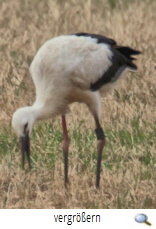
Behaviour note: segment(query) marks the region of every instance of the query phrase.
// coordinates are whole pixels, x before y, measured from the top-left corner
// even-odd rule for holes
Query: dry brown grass
[[[112,130],[116,124],[116,130],[119,131],[126,125],[126,129],[133,134],[133,127],[129,122],[135,117],[139,117],[139,128],[143,127],[144,120],[148,123],[144,132],[152,132],[156,115],[155,100],[156,102],[156,67],[155,63],[156,55],[156,31],[155,27],[156,19],[156,1],[146,0],[133,1],[125,6],[121,0],[113,10],[106,0],[93,1],[89,0],[84,1],[80,0],[59,1],[55,0],[42,1],[34,0],[13,0],[15,1],[0,0],[0,125],[1,123],[0,132],[9,134],[8,152],[15,135],[11,132],[10,123],[12,114],[18,107],[32,104],[35,98],[34,87],[28,69],[32,59],[40,46],[48,39],[61,34],[71,34],[77,32],[85,32],[98,33],[115,39],[121,45],[127,45],[144,52],[138,59],[137,63],[139,71],[135,74],[128,74],[127,78],[122,80],[122,86],[118,91],[117,95],[113,94],[109,95],[103,99],[103,112],[102,124],[104,128]],[[63,185],[63,171],[62,158],[60,157],[52,170],[44,165],[36,165],[36,168],[30,173],[25,173],[19,169],[19,156],[16,145],[13,149],[14,156],[10,156],[10,154],[2,155],[0,169],[0,194],[1,198],[0,205],[1,208],[123,208],[156,208],[156,203],[155,187],[156,183],[156,170],[150,165],[142,165],[139,158],[144,156],[137,153],[135,147],[127,150],[126,146],[122,145],[118,139],[106,152],[110,157],[111,162],[112,153],[110,150],[114,148],[115,155],[125,158],[130,156],[132,159],[127,162],[120,160],[120,169],[115,165],[113,170],[104,168],[101,175],[101,188],[99,192],[94,189],[94,181],[95,177],[94,172],[90,168],[83,170],[83,163],[75,153],[70,159],[70,168],[69,175],[70,183],[68,192],[65,196],[65,191]],[[74,104],[71,109],[72,113],[68,115],[68,121],[70,124],[70,132],[74,131],[75,126],[83,119],[85,124],[81,125],[84,133],[86,128],[94,129],[92,118],[85,107],[86,106]],[[147,141],[147,145],[151,158],[155,158],[155,143],[154,139],[150,139],[151,142]],[[76,144],[72,141],[70,151],[76,150]],[[42,136],[38,136],[39,141],[38,144],[42,149]],[[147,178],[141,176],[148,171]],[[81,170],[77,170],[77,163],[79,164]],[[143,145],[138,146],[143,150]],[[58,119],[56,119],[56,126],[58,123]],[[41,150],[42,155],[46,153]]]

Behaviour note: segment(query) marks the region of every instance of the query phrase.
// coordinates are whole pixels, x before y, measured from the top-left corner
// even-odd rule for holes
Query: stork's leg
[[[95,121],[96,125],[95,134],[96,132],[97,140],[97,149],[98,153],[97,162],[97,167],[96,182],[96,188],[99,189],[100,179],[100,173],[101,163],[102,157],[102,153],[105,143],[105,136],[102,128],[100,124],[99,119],[97,116],[94,116]]]
[[[29,135],[26,135],[26,143],[27,141],[26,149],[26,153],[28,162],[29,170],[31,170],[31,166],[30,155],[30,140]]]
[[[62,120],[63,136],[63,149],[64,163],[64,167],[65,183],[65,187],[67,187],[68,179],[68,153],[69,143],[70,141],[68,135],[66,123],[65,115],[62,115]]]

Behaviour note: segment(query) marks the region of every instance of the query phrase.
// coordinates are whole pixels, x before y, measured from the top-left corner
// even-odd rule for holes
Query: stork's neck
[[[46,109],[44,105],[39,104],[36,102],[35,102],[32,107],[33,115],[36,121],[38,120],[47,119],[52,117],[52,114],[47,110],[49,109]]]

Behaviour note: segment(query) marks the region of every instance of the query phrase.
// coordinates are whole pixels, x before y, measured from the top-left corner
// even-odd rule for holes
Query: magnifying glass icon
[[[148,225],[149,226],[153,225],[151,223],[147,221],[148,217],[144,214],[139,214],[135,216],[135,221],[139,223],[144,223]]]

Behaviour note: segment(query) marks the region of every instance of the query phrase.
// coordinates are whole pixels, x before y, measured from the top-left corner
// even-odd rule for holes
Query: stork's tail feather
[[[141,54],[141,52],[130,48],[129,47],[119,46],[114,47],[122,54],[126,57],[133,60],[134,58],[131,57],[131,55],[137,55]]]
[[[132,61],[137,59],[135,58],[133,58],[132,55],[137,55],[141,54],[141,52],[130,48],[128,47],[120,46],[116,46],[115,49],[117,49],[121,54],[125,56],[128,61],[128,63],[129,67],[135,70],[137,69],[137,67]]]

